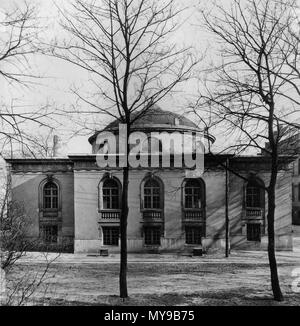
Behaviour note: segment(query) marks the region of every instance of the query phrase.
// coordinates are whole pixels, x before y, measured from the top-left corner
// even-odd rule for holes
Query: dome
[[[158,105],[154,105],[147,110],[144,114],[139,117],[140,112],[136,112],[132,114],[132,120],[135,120],[132,125],[131,128],[132,131],[149,131],[153,130],[158,131],[197,131],[201,132],[201,129],[193,122],[184,116],[170,111],[162,110]],[[92,145],[97,136],[100,132],[106,131],[117,132],[119,127],[120,120],[117,119],[107,125],[103,130],[97,132],[89,138],[89,141]],[[212,138],[209,140],[214,141],[213,137],[209,136]]]

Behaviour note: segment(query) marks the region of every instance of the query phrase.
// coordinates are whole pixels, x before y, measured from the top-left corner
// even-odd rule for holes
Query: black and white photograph
[[[300,0],[0,0],[0,307],[98,306],[98,322],[117,321],[133,324],[146,321],[200,321],[201,307],[240,306],[300,306]]]

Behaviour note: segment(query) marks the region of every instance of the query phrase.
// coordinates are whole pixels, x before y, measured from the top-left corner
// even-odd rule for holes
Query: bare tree
[[[233,141],[225,150],[237,154],[251,150],[262,152],[270,157],[271,165],[271,171],[268,185],[264,189],[268,197],[268,209],[267,213],[268,229],[268,254],[270,266],[272,291],[275,300],[279,301],[283,300],[279,282],[275,252],[275,243],[274,220],[276,203],[275,192],[278,171],[282,162],[279,151],[280,141],[300,128],[296,121],[299,116],[299,92],[300,80],[296,69],[299,60],[298,43],[292,42],[291,27],[297,18],[294,14],[296,7],[296,2],[292,0],[285,1],[271,0],[252,0],[248,1],[234,0],[228,9],[216,4],[213,11],[203,11],[201,16],[205,26],[213,35],[220,46],[218,52],[220,59],[220,63],[205,71],[205,87],[195,107],[199,115],[206,116],[203,121],[209,131],[216,126],[224,128],[226,136],[231,136]],[[265,148],[264,143],[269,143]],[[238,175],[236,171],[232,172]]]
[[[0,82],[1,86],[0,101],[0,122],[1,126],[0,137],[0,148],[1,154],[7,150],[12,153],[12,148],[17,146],[30,152],[30,144],[34,141],[30,134],[31,127],[49,127],[50,122],[55,123],[53,113],[56,111],[48,104],[40,107],[24,105],[21,99],[16,96],[11,95],[10,89],[14,88],[13,94],[17,94],[16,90],[27,89],[36,84],[41,77],[35,72],[32,66],[33,58],[40,50],[40,45],[39,34],[41,30],[36,7],[25,1],[9,5],[11,9],[5,12],[1,10],[0,23]]]
[[[27,158],[51,158],[59,156],[61,152],[63,152],[64,147],[66,144],[66,142],[62,142],[59,136],[52,130],[47,128],[41,132],[37,132],[30,136],[30,150],[23,148],[20,152],[20,156]]]
[[[1,288],[1,305],[15,305],[19,306],[28,304],[32,300],[37,299],[40,301],[44,298],[48,289],[47,279],[54,276],[49,274],[49,270],[52,264],[61,254],[56,254],[51,256],[48,252],[42,252],[43,260],[41,269],[31,274],[19,264],[22,258],[29,252],[39,247],[40,243],[40,239],[34,239],[28,235],[31,227],[30,219],[21,203],[14,202],[11,198],[9,181],[6,186],[0,189],[0,248]]]
[[[62,12],[63,18],[62,25],[71,38],[62,44],[56,43],[53,52],[55,56],[74,64],[89,73],[91,84],[95,91],[91,94],[81,94],[78,90],[74,91],[82,102],[94,109],[91,113],[103,114],[114,118],[127,126],[127,153],[129,152],[128,138],[132,124],[146,112],[153,105],[168,95],[180,83],[190,78],[192,69],[197,61],[191,54],[190,49],[186,48],[178,48],[171,40],[172,33],[179,27],[179,21],[182,11],[176,5],[174,0],[161,1],[153,0],[112,0],[94,1],[74,0],[70,9]],[[120,282],[120,296],[125,299],[128,295],[127,286],[127,228],[129,171],[127,154],[126,165],[123,169],[123,179],[121,217],[120,225],[121,243]]]
[[[10,306],[17,306],[32,305],[36,304],[40,305],[43,304],[49,290],[50,285],[47,281],[55,277],[55,273],[54,275],[50,273],[51,268],[53,263],[57,260],[60,254],[55,254],[54,256],[44,251],[42,254],[43,259],[41,268],[39,268],[33,273],[28,273],[26,269],[22,268],[22,264],[14,264],[13,272],[6,274],[6,294],[4,302],[3,300],[3,305]]]

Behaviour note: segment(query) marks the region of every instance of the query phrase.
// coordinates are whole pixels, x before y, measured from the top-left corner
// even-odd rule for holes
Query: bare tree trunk
[[[230,232],[229,225],[229,175],[228,177],[229,172],[228,169],[229,161],[227,157],[226,162],[226,167],[225,174],[226,172],[225,189],[225,256],[226,258],[229,257],[230,250],[229,247],[229,236]]]
[[[120,298],[128,298],[127,283],[127,230],[128,208],[128,195],[129,173],[129,166],[123,168],[123,180],[122,201],[121,210],[120,232],[121,236],[120,269],[119,286],[120,284]]]
[[[191,48],[185,48],[179,49],[169,42],[171,33],[176,30],[179,23],[180,15],[184,9],[179,6],[172,0],[163,3],[157,0],[130,1],[126,0],[118,1],[111,0],[97,1],[76,0],[71,11],[66,10],[61,12],[63,18],[62,25],[65,31],[71,34],[70,40],[65,40],[60,44],[54,43],[54,49],[51,54],[83,69],[91,75],[93,93],[98,95],[92,101],[88,94],[81,95],[76,89],[73,93],[82,101],[93,109],[91,113],[98,108],[100,114],[105,114],[116,119],[121,123],[126,123],[128,136],[130,132],[130,125],[142,116],[150,108],[172,92],[175,86],[191,78],[192,68],[199,62],[192,54]],[[129,168],[127,163],[127,167],[121,166],[123,170],[123,184],[120,223],[121,246],[120,251],[120,298],[128,298],[126,277],[127,271],[127,231]],[[102,102],[99,106],[99,96]],[[127,154],[128,150],[128,137],[127,139]]]
[[[119,283],[120,297],[124,299],[128,297],[127,282],[127,224],[129,208],[128,207],[128,196],[129,174],[129,169],[128,154],[130,149],[129,146],[130,124],[126,122],[126,135],[125,139],[126,153],[122,153],[122,149],[119,149],[119,155],[126,155],[126,165],[123,169],[123,177],[122,198],[121,209],[120,232],[121,242],[120,255],[120,266]]]
[[[274,228],[275,206],[275,184],[271,181],[268,193],[268,213],[267,217],[268,223],[268,254],[269,262],[271,277],[271,283],[274,299],[274,300],[279,301],[283,301],[283,296],[280,287],[275,252],[275,233]],[[274,173],[272,170],[272,174]]]

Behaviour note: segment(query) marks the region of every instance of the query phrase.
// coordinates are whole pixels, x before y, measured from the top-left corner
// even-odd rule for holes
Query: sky
[[[71,88],[75,86],[84,89],[88,83],[89,76],[82,70],[61,60],[46,56],[36,55],[31,58],[31,67],[38,75],[43,77],[38,81],[38,85],[32,86],[28,89],[20,87],[5,89],[7,85],[0,84],[2,90],[6,90],[6,96],[10,98],[16,98],[26,105],[43,106],[46,102],[61,108],[68,108],[76,104],[76,98],[71,92]],[[198,0],[186,0],[184,5],[189,8],[186,12],[186,21],[174,37],[179,45],[193,46],[199,50],[199,54],[206,49],[209,43],[209,37],[204,32],[199,30],[198,23],[198,17],[195,8],[200,8]],[[45,39],[52,39],[58,35],[61,36],[63,32],[59,24],[59,13],[57,7],[68,5],[69,0],[31,0],[29,4],[36,4],[38,8],[38,15],[43,25],[47,25],[42,34]],[[89,153],[91,149],[87,139],[92,132],[91,130],[81,130],[81,135],[74,136],[69,140],[70,131],[74,131],[75,126],[69,123],[68,118],[64,118],[68,133],[61,127],[55,131],[60,137],[63,144],[63,149],[64,153]],[[180,96],[169,97],[160,103],[161,107],[166,110],[171,110],[180,113],[197,92],[198,86],[194,80],[185,85]],[[4,9],[10,8],[15,4],[19,4],[23,2],[22,0],[0,0],[0,13]],[[103,128],[110,118],[101,117],[94,127],[97,129]]]
[[[36,85],[29,87],[31,88],[15,87],[11,88],[0,81],[0,88],[7,98],[14,98],[26,105],[38,107],[47,103],[57,107],[61,110],[65,108],[68,109],[77,105],[76,97],[71,93],[71,88],[75,86],[83,90],[89,85],[88,81],[89,77],[83,70],[63,61],[49,56],[41,55],[35,55],[30,58],[32,71],[36,72],[41,77]],[[200,55],[208,50],[208,54],[200,64],[198,69],[215,62],[219,59],[217,54],[211,50],[214,46],[216,42],[211,35],[206,32],[200,25],[200,18],[199,9],[208,5],[207,1],[195,0],[185,0],[184,3],[187,8],[185,22],[175,35],[176,42],[181,45],[189,46],[193,46]],[[58,135],[62,144],[61,149],[62,155],[74,153],[91,153],[91,147],[87,140],[89,136],[93,133],[91,129],[83,130],[75,135],[70,136],[77,128],[68,117],[59,117],[60,127],[52,132]],[[64,33],[59,23],[59,12],[57,7],[68,6],[70,0],[31,0],[29,4],[35,4],[38,8],[38,15],[41,22],[44,27],[42,34],[44,39],[49,41],[55,37],[63,37]],[[163,109],[174,111],[179,113],[183,112],[188,103],[196,99],[198,93],[199,85],[198,81],[192,80],[183,86],[180,94],[176,94],[172,97],[169,97],[159,103]],[[102,129],[110,119],[108,117],[98,116],[89,117],[93,120],[92,128],[97,129]],[[2,11],[10,8],[15,4],[20,5],[24,0],[0,0],[0,16]],[[225,141],[222,129],[221,131],[216,130],[216,136],[219,141]],[[229,5],[230,0],[222,0],[222,5]]]

